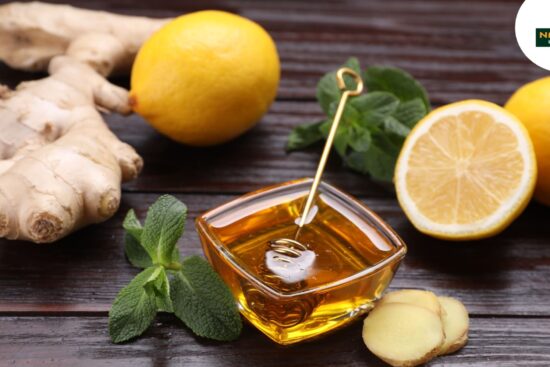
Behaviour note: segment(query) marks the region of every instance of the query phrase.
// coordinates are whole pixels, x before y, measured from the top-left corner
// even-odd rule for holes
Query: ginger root
[[[142,43],[155,31],[170,19],[152,19],[144,17],[117,15],[106,12],[81,9],[66,5],[55,5],[38,2],[24,3],[15,2],[0,6],[0,59],[13,68],[30,71],[46,71],[50,61],[55,56],[66,55],[89,64],[103,76],[115,73],[127,74]]]
[[[109,83],[104,77],[113,72],[127,72],[140,44],[167,20],[132,17],[79,9],[68,6],[37,3],[11,3],[0,7],[0,59],[15,68],[34,71],[47,69],[50,76],[39,80],[21,83],[14,91],[0,85],[0,233],[0,237],[33,241],[37,243],[52,242],[86,225],[103,221],[111,217],[118,208],[121,194],[120,183],[136,178],[142,167],[142,160],[132,147],[120,141],[108,128],[97,109],[127,114],[131,111],[126,90]]]
[[[363,330],[363,339],[368,349],[382,360],[395,367],[413,367],[424,363],[439,355],[452,353],[463,347],[467,343],[469,322],[467,310],[461,302],[453,298],[447,297],[438,297],[432,292],[420,290],[408,289],[388,293],[379,302],[365,320]]]

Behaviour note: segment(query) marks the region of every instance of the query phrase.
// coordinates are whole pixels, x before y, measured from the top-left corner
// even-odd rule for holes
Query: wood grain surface
[[[129,1],[84,0],[71,2],[82,7],[151,16],[172,16],[200,9],[223,9],[246,16],[262,24],[276,40],[282,63],[282,78],[277,100],[258,126],[232,143],[209,149],[186,148],[160,136],[139,117],[105,116],[112,130],[123,140],[133,145],[145,159],[145,168],[139,179],[124,185],[121,210],[108,222],[87,228],[51,246],[0,240],[0,366],[283,366],[384,366],[362,344],[359,323],[312,342],[285,348],[276,345],[249,326],[237,342],[222,344],[195,338],[179,321],[162,314],[142,339],[122,345],[110,344],[107,332],[107,313],[115,294],[138,272],[124,259],[121,223],[126,210],[133,207],[141,217],[160,193],[173,193],[188,205],[190,213],[185,235],[178,244],[184,255],[202,253],[192,220],[200,213],[249,191],[268,185],[314,174],[320,150],[316,148],[287,155],[283,149],[292,126],[321,118],[321,111],[314,99],[316,82],[325,72],[335,69],[350,56],[357,56],[364,66],[377,64],[394,65],[408,70],[426,86],[434,106],[462,99],[481,98],[502,104],[519,85],[548,74],[527,61],[517,46],[514,34],[514,19],[521,0],[431,1],[400,0],[336,1]],[[336,157],[329,162],[325,180],[357,196],[389,222],[410,246],[408,255],[391,285],[393,289],[414,287],[461,298],[472,315],[469,345],[456,354],[435,359],[429,366],[550,366],[550,208],[534,203],[507,231],[491,239],[470,243],[448,243],[422,235],[412,227],[400,209],[391,190],[345,169]],[[21,81],[43,76],[15,71],[0,63],[0,82],[14,87]],[[127,86],[129,80],[121,79],[115,82]]]
[[[366,349],[361,339],[361,323],[356,323],[319,340],[288,347],[277,346],[266,338],[260,338],[257,331],[248,325],[238,341],[224,344],[196,339],[186,328],[173,317],[160,317],[144,336],[130,344],[116,345],[110,343],[107,330],[107,319],[103,317],[82,316],[78,317],[1,317],[2,329],[0,336],[0,355],[4,356],[0,363],[36,366],[71,367],[83,365],[90,366],[126,366],[130,367],[151,366],[190,366],[211,367],[215,366],[318,367],[334,366],[343,367],[382,367],[387,365],[379,360]],[[474,318],[471,326],[469,344],[456,355],[437,359],[429,366],[467,366],[486,367],[546,366],[550,365],[550,319]]]

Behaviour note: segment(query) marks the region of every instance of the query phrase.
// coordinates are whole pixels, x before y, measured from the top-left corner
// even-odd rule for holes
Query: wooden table
[[[84,229],[52,246],[0,241],[0,365],[43,366],[173,366],[384,366],[365,348],[360,336],[360,323],[313,342],[286,348],[278,346],[248,325],[237,342],[222,344],[196,338],[174,317],[162,314],[144,336],[129,344],[115,345],[108,340],[107,314],[115,294],[138,272],[124,259],[121,221],[128,208],[136,208],[139,216],[162,193],[173,193],[189,206],[191,218],[238,195],[267,185],[313,174],[319,154],[317,149],[286,155],[283,147],[292,126],[317,119],[322,113],[314,99],[316,82],[322,74],[337,67],[351,55],[358,56],[363,64],[388,64],[407,69],[427,87],[434,106],[468,98],[481,98],[502,104],[519,85],[546,74],[524,58],[517,45],[513,31],[519,0],[436,1],[388,0],[360,1],[176,1],[84,0],[73,2],[84,7],[151,16],[171,16],[205,8],[216,8],[238,13],[261,23],[276,40],[282,63],[283,74],[277,100],[257,127],[228,145],[207,149],[190,149],[163,138],[137,116],[126,118],[115,115],[106,116],[111,128],[123,140],[134,146],[145,159],[145,168],[139,179],[123,186],[123,202],[117,215],[105,223]],[[409,287],[423,288],[462,299],[471,313],[470,343],[457,354],[436,359],[429,366],[549,366],[550,358],[550,208],[533,203],[509,229],[495,238],[475,243],[447,243],[421,235],[410,225],[392,194],[362,176],[347,171],[336,158],[331,161],[325,179],[359,197],[397,229],[409,246],[409,253],[391,285],[393,289]],[[202,253],[191,219],[179,244],[184,255]],[[13,86],[23,80],[40,77],[0,66],[0,82]]]

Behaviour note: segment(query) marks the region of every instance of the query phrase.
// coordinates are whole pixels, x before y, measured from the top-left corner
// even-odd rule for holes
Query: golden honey
[[[280,344],[290,344],[311,338],[347,324],[370,309],[373,303],[387,287],[406,251],[406,247],[390,228],[358,201],[329,185],[322,183],[308,222],[298,231],[297,222],[312,180],[305,179],[291,182],[252,193],[210,211],[197,219],[197,225],[206,256],[233,292],[244,317],[269,337]],[[306,247],[298,256],[288,256],[273,250],[270,241],[280,238],[294,238]]]

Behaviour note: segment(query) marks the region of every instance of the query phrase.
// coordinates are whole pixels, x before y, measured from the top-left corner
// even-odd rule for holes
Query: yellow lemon
[[[484,238],[498,233],[504,229],[521,213],[528,203],[534,190],[537,170],[534,150],[527,131],[516,117],[498,105],[478,100],[469,100],[451,104],[433,111],[418,123],[406,139],[396,165],[395,178],[396,190],[399,202],[408,217],[416,228],[425,233],[442,239],[465,240]]]
[[[269,35],[261,26],[243,17],[220,11],[201,11],[179,17],[168,23],[147,40],[139,51],[132,69],[130,99],[133,109],[147,120],[155,129],[176,141],[195,146],[207,146],[225,142],[238,136],[253,126],[267,110],[275,97],[280,75],[279,60],[275,44]]]
[[[517,90],[506,104],[505,108],[516,116],[523,124],[529,132],[532,141],[534,146],[538,167],[538,177],[534,195],[537,200],[546,205],[550,205],[550,76],[530,83]]]

